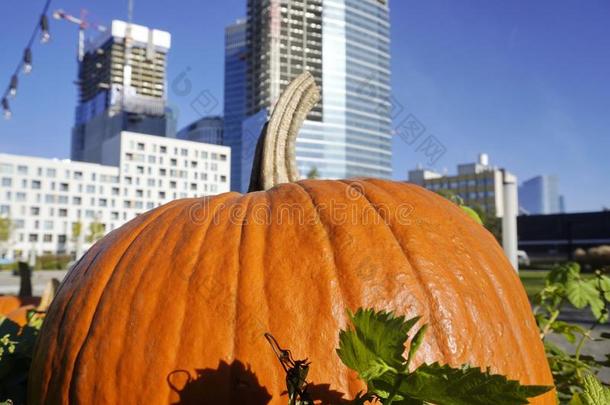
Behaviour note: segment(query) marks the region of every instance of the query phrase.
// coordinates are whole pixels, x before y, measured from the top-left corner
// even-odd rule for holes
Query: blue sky
[[[510,1],[392,0],[391,5],[392,31],[392,78],[397,128],[410,113],[444,146],[446,152],[433,166],[436,170],[454,172],[456,164],[472,161],[481,150],[489,153],[493,164],[505,167],[524,180],[538,174],[557,174],[569,211],[599,210],[603,206],[610,207],[610,23],[610,3],[606,1],[588,1],[518,0]],[[146,2],[135,0],[135,23],[171,31],[173,43],[169,59],[170,104],[179,112],[179,126],[199,117],[190,104],[202,91],[216,98],[219,104],[212,112],[222,114],[223,56],[224,26],[245,14],[245,0],[201,1],[190,0]],[[18,97],[11,102],[14,117],[9,121],[0,120],[0,152],[53,157],[67,157],[76,100],[76,26],[51,19],[52,42],[45,46],[36,45],[33,51],[34,69],[30,76],[21,78]],[[0,7],[0,85],[4,86],[20,56],[44,0],[31,0],[26,2],[4,2]],[[78,15],[82,7],[89,11],[90,21],[105,24],[114,18],[126,18],[126,0],[54,0],[52,6]],[[394,144],[394,178],[405,179],[408,170],[427,160],[421,151],[396,137]],[[193,90],[188,94],[172,90],[172,82],[183,73],[191,80]]]

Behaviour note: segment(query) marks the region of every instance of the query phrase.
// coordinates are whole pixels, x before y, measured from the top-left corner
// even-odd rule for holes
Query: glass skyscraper
[[[309,115],[298,137],[296,149],[299,170],[303,176],[314,167],[323,178],[345,178],[357,176],[368,176],[386,178],[391,176],[390,58],[389,8],[385,0],[248,0],[248,16],[246,26],[247,67],[246,82],[246,116],[258,116],[241,129],[242,143],[254,144],[252,138],[261,114],[271,111],[281,92],[290,81],[305,70],[310,71],[321,88],[322,100]],[[233,169],[233,188],[237,191],[246,191],[249,181],[248,170]],[[243,154],[253,154],[254,148],[243,149]],[[242,158],[240,162],[251,162],[251,158]],[[235,175],[238,171],[245,174],[238,179]],[[241,154],[233,148],[233,156]]]
[[[523,213],[532,215],[537,214],[550,214],[563,213],[565,210],[563,198],[559,193],[558,177],[550,175],[539,175],[523,182],[519,189],[519,204]]]
[[[246,117],[246,113],[247,55],[246,29],[247,25],[245,20],[239,20],[225,29],[225,53],[224,82],[224,128],[223,141],[226,146],[230,146],[232,151],[231,162],[231,190],[242,191],[242,177],[243,159],[248,157],[243,154],[248,151],[244,146],[242,131],[242,123]]]

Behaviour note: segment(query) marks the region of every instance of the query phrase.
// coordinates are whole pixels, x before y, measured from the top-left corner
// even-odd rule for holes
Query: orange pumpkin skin
[[[40,297],[21,297],[10,295],[0,296],[0,316],[4,315],[5,316],[22,306],[29,305],[38,305],[40,301]]]
[[[312,363],[308,379],[328,402],[334,390],[353,396],[364,387],[335,354],[339,330],[347,325],[345,308],[371,307],[389,310],[408,317],[419,315],[431,326],[414,361],[478,365],[528,384],[552,385],[552,378],[525,291],[494,237],[451,202],[415,185],[374,179],[336,181],[306,180],[244,195],[229,193],[210,198],[177,200],[134,219],[96,244],[67,276],[49,310],[34,357],[28,386],[30,403],[185,403],[286,404],[285,375],[262,333],[269,332],[298,359],[308,358]],[[535,404],[556,404],[555,394],[550,392],[531,401]]]

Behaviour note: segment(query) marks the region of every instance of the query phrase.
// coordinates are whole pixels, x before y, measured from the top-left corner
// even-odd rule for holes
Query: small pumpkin
[[[551,385],[552,379],[525,290],[494,237],[454,204],[416,185],[377,179],[299,180],[294,154],[296,134],[305,117],[320,95],[311,75],[303,74],[290,84],[278,102],[258,144],[249,194],[227,193],[215,197],[177,200],[140,216],[107,235],[89,251],[68,274],[48,312],[33,359],[28,388],[30,403],[197,403],[205,399],[215,403],[254,404],[264,403],[285,404],[285,378],[263,336],[266,331],[291,348],[295,358],[308,358],[311,362],[309,377],[318,399],[336,398],[337,391],[353,396],[365,387],[335,354],[339,330],[347,326],[346,308],[373,307],[412,317],[419,314],[430,329],[412,364],[439,361],[457,366],[465,363],[485,367],[526,384]],[[533,404],[555,404],[554,392],[534,399]]]
[[[23,306],[28,305],[38,305],[40,301],[40,297],[22,297],[11,295],[0,296],[0,316],[7,315],[13,311]]]
[[[59,285],[59,281],[56,278],[49,280],[41,297],[36,297],[36,300],[32,300],[33,303],[20,306],[7,313],[6,317],[20,326],[25,326],[28,322],[28,312],[33,311],[43,313],[47,311],[55,295]]]

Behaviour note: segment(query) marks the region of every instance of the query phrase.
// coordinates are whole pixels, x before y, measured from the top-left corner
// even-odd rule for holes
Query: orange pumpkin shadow
[[[261,386],[254,372],[240,361],[235,361],[230,364],[221,361],[216,369],[197,369],[195,377],[187,370],[175,370],[168,374],[167,383],[173,392],[172,405],[206,404],[211,403],[254,405],[266,405],[271,401],[272,397],[265,387]],[[310,384],[307,390],[315,403],[340,405],[350,403],[340,392],[331,390],[329,384]],[[282,395],[288,397],[285,391]]]

